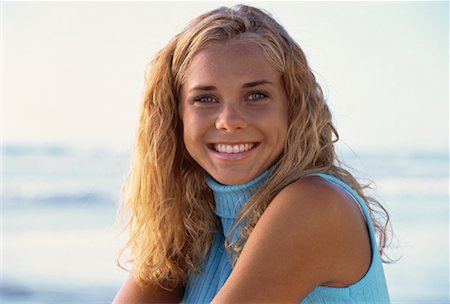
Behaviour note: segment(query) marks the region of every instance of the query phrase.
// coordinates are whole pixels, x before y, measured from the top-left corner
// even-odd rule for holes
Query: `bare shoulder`
[[[368,270],[371,259],[370,242],[365,222],[357,204],[350,195],[338,186],[319,177],[305,177],[287,186],[274,198],[255,226],[228,281],[218,295],[217,302],[270,301],[274,302],[299,301],[306,297],[318,284],[334,287],[345,287],[359,281]]]
[[[131,273],[113,300],[113,304],[132,304],[147,303],[145,304],[154,303],[179,303],[182,299],[184,292],[184,287],[181,286],[172,291],[165,290],[160,287],[156,285],[150,284],[144,286],[140,284],[139,285]]]
[[[311,258],[311,265],[315,265],[319,277],[317,281],[320,285],[325,285],[337,287],[344,287],[357,282],[367,272],[371,259],[371,247],[366,222],[358,204],[352,196],[340,186],[316,175],[302,178],[284,188],[275,198],[261,218],[263,225],[266,221],[279,228],[278,234],[282,242],[297,242],[297,251],[304,252],[305,245],[315,249],[308,253],[312,256],[304,255]],[[320,262],[316,264],[315,258],[321,258]]]
[[[284,188],[274,199],[269,208],[285,210],[292,212],[297,216],[306,217],[312,220],[319,220],[327,222],[329,220],[333,221],[338,220],[342,217],[358,220],[363,218],[357,203],[342,187],[317,176],[311,176],[300,179]],[[268,217],[272,211],[269,211],[267,214]]]

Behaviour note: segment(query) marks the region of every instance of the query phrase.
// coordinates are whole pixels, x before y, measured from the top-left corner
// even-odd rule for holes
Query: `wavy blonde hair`
[[[164,48],[154,57],[147,81],[147,86],[141,110],[134,160],[124,188],[124,209],[127,213],[130,238],[123,250],[129,248],[134,266],[133,272],[138,282],[157,284],[168,290],[185,283],[189,274],[199,271],[212,242],[213,235],[218,230],[218,220],[214,213],[214,200],[210,189],[206,186],[203,169],[194,162],[186,150],[182,138],[183,130],[178,111],[179,93],[192,58],[200,51],[213,43],[239,39],[253,42],[259,45],[268,59],[282,75],[289,102],[289,118],[287,139],[282,154],[275,164],[273,174],[264,187],[260,188],[240,212],[235,227],[244,222],[237,242],[232,244],[227,240],[226,245],[236,261],[255,224],[272,200],[284,187],[310,173],[326,173],[336,177],[348,184],[363,198],[369,208],[378,238],[380,253],[387,246],[389,215],[380,203],[364,194],[364,187],[342,166],[337,157],[334,148],[338,135],[333,125],[330,111],[325,101],[322,91],[315,78],[300,47],[268,13],[250,6],[239,5],[230,8],[222,7],[204,14],[195,19]]]

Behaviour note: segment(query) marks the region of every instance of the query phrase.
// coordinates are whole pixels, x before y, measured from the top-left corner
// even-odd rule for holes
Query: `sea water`
[[[0,303],[110,303],[128,274],[115,265],[116,253],[126,240],[126,236],[115,222],[120,193],[120,188],[130,164],[129,152],[119,152],[103,149],[79,149],[61,146],[5,146],[2,150],[2,172],[1,243],[2,253],[0,297]],[[449,293],[448,173],[449,167],[447,152],[431,152],[423,153],[402,151],[358,154],[344,153],[344,161],[355,169],[356,175],[373,181],[376,188],[374,193],[390,212],[396,238],[388,253],[399,261],[384,265],[392,302],[397,303],[449,303]]]

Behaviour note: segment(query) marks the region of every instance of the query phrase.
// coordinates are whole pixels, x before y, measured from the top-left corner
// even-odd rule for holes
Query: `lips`
[[[239,144],[213,144],[212,143],[211,148],[217,152],[221,153],[232,154],[242,153],[250,150],[254,148],[256,145],[255,143],[241,143]]]

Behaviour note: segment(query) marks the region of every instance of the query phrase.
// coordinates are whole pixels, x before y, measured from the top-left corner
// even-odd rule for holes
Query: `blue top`
[[[224,247],[225,237],[229,235],[240,209],[263,183],[268,179],[270,171],[268,170],[247,184],[229,186],[220,184],[208,176],[207,181],[208,186],[213,190],[216,207],[215,214],[221,218],[222,229],[216,233],[215,237],[201,273],[191,275],[188,280],[183,301],[185,303],[210,303],[225,283],[232,270],[231,258]],[[381,259],[378,249],[374,229],[367,206],[358,194],[346,184],[331,176],[323,174],[313,174],[340,186],[352,196],[358,203],[366,220],[371,241],[372,253],[372,259],[370,267],[365,276],[358,282],[345,288],[338,288],[322,286],[317,287],[300,303],[389,303],[389,297]]]

